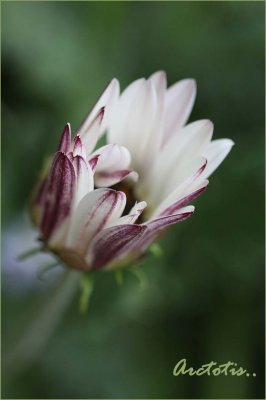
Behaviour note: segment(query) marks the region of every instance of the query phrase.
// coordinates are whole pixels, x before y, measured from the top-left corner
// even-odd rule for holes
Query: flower
[[[103,131],[106,116],[110,110],[117,91],[118,83],[114,79],[104,92],[100,99],[78,130],[73,140],[71,140],[71,128],[69,123],[64,128],[58,149],[49,165],[45,169],[32,197],[30,211],[33,222],[39,228],[41,235],[40,239],[43,243],[43,249],[51,251],[55,254],[69,266],[78,269],[88,269],[102,267],[107,262],[120,255],[121,250],[132,244],[145,228],[138,225],[131,225],[136,219],[146,205],[143,201],[135,205],[129,214],[120,219],[126,204],[126,195],[122,192],[108,188],[126,178],[133,180],[137,179],[137,174],[127,167],[131,161],[130,154],[125,147],[117,145],[107,145],[98,149],[96,154],[91,153]],[[94,173],[97,173],[98,189],[94,190]]]
[[[119,82],[113,79],[77,131],[72,141],[70,124],[65,125],[58,149],[52,160],[45,169],[31,201],[31,212],[32,220],[39,229],[44,250],[51,251],[69,267],[82,270],[109,269],[124,266],[138,258],[158,236],[162,230],[173,224],[186,219],[194,213],[194,206],[186,206],[206,189],[207,178],[218,166],[227,155],[233,143],[228,139],[211,142],[212,122],[204,120],[195,122],[184,127],[195,98],[195,83],[191,80],[180,81],[166,91],[166,77],[164,72],[157,72],[147,80],[141,79],[134,82],[119,96]],[[106,132],[109,144],[94,150],[99,138]]]
[[[147,79],[139,79],[130,84],[124,91],[116,102],[109,120],[107,137],[109,142],[126,146],[130,152],[132,159],[131,167],[139,173],[139,179],[133,190],[135,199],[141,198],[146,201],[148,205],[145,211],[145,221],[152,221],[159,217],[175,215],[180,209],[200,195],[206,188],[208,184],[208,178],[226,157],[234,144],[231,139],[219,139],[211,142],[213,130],[213,123],[206,119],[186,124],[194,103],[196,92],[196,82],[192,79],[186,79],[179,81],[167,89],[167,79],[164,71],[158,71]]]

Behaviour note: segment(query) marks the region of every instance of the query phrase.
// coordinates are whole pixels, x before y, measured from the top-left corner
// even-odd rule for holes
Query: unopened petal
[[[75,170],[76,176],[76,189],[75,204],[77,205],[82,199],[85,195],[93,190],[94,184],[93,174],[92,170],[90,166],[81,155],[76,155],[73,160],[73,165]]]
[[[44,211],[41,224],[41,230],[45,241],[49,241],[50,245],[55,245],[59,243],[65,232],[65,224],[66,220],[70,214],[72,202],[74,197],[75,187],[75,174],[73,165],[64,153],[58,152],[55,156],[49,175],[47,184],[45,190],[44,207]]]
[[[61,137],[60,142],[58,149],[59,152],[62,152],[66,154],[68,153],[70,149],[71,139],[71,127],[69,123],[67,123],[63,130]]]
[[[85,196],[81,201],[71,218],[71,222],[66,243],[67,247],[77,248],[81,253],[85,251],[93,237],[103,229],[107,224],[120,217],[124,209],[126,202],[126,198],[124,193],[115,191],[111,189],[96,189]]]

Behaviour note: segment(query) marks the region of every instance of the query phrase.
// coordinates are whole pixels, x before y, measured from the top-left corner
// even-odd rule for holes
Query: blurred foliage
[[[215,122],[215,138],[230,137],[237,143],[228,158],[212,178],[208,190],[196,203],[197,211],[192,219],[172,228],[162,241],[163,254],[160,258],[150,257],[141,265],[149,283],[140,291],[136,277],[125,271],[122,285],[118,287],[112,274],[98,274],[88,316],[78,314],[78,295],[44,353],[34,366],[15,377],[3,370],[2,397],[8,398],[263,398],[264,394],[264,137],[264,2],[24,2],[2,2],[2,215],[5,229],[21,215],[44,158],[55,150],[63,126],[68,120],[75,129],[109,80],[116,76],[124,87],[135,79],[161,69],[167,71],[169,84],[186,77],[195,77],[198,85],[198,95],[191,119],[209,118]],[[12,347],[13,334],[21,332],[26,320],[36,315],[36,303],[43,301],[43,293],[29,292],[27,296],[19,297],[5,289],[2,301],[3,350]],[[235,377],[172,377],[174,364],[184,356],[195,367],[212,360],[222,363],[231,360],[257,374],[257,378]]]

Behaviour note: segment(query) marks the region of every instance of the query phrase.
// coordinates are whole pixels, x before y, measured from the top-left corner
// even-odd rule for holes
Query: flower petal
[[[59,151],[55,156],[53,162],[48,178],[44,203],[44,211],[41,224],[41,229],[44,239],[49,241],[49,244],[54,245],[58,244],[65,232],[65,223],[70,213],[75,187],[75,174],[73,165],[65,154]]]
[[[183,181],[188,172],[191,168],[191,163],[195,161],[199,156],[203,156],[210,142],[213,131],[213,124],[208,120],[202,120],[191,123],[182,129],[175,135],[171,138],[161,151],[156,160],[154,166],[151,170],[149,180],[150,190],[154,199],[158,202],[167,196]]]
[[[134,169],[137,165],[142,166],[145,161],[148,163],[147,158],[142,156],[149,142],[149,136],[157,130],[156,118],[158,118],[157,107],[158,103],[156,90],[152,82],[144,79],[139,79],[128,86],[121,96],[113,113],[110,126],[110,130],[108,134],[110,143],[117,143],[126,146],[132,154],[134,163],[133,166]]]
[[[71,217],[71,221],[67,239],[66,246],[76,248],[81,253],[85,252],[92,238],[99,232],[109,223],[119,218],[123,212],[126,202],[126,197],[124,193],[109,189],[97,189],[87,194],[83,199],[82,199],[77,208]]]
[[[145,208],[146,208],[147,204],[145,201],[141,201],[143,202],[136,203],[134,207],[130,210],[129,214],[122,217],[110,224],[108,224],[108,227],[120,225],[131,224],[135,223],[135,222],[141,214]]]
[[[110,268],[118,266],[121,261],[121,259],[127,256],[139,241],[147,229],[146,226],[136,225],[123,225],[108,228],[99,233],[94,239],[86,258],[93,267],[97,269],[102,267],[106,267]]]
[[[99,157],[95,174],[95,182],[97,187],[108,187],[113,185],[128,177],[136,181],[138,177],[137,173],[128,168],[131,160],[130,152],[124,147],[116,144],[110,144],[102,147],[92,154],[92,158],[96,155]]]
[[[86,158],[86,152],[85,147],[82,140],[81,139],[79,135],[76,135],[73,142],[73,157],[78,156],[76,155],[83,157],[85,160]]]
[[[104,108],[105,110],[100,130],[100,136],[104,132],[106,128],[109,121],[110,114],[118,98],[119,94],[119,83],[117,79],[112,79],[111,81],[103,92],[100,97],[79,128],[78,133],[83,137],[85,136],[93,121],[99,113],[100,109]]]
[[[165,92],[167,87],[167,79],[165,71],[157,71],[150,76],[149,79],[153,84],[157,92],[158,93]]]
[[[58,149],[59,152],[62,152],[67,154],[69,152],[71,143],[71,128],[70,123],[67,123],[64,128],[61,136],[60,143]]]
[[[95,174],[95,182],[97,187],[110,187],[120,182],[126,178],[130,178],[132,181],[136,182],[138,179],[138,175],[135,171],[129,170],[119,170],[121,171],[109,172],[111,173],[105,172],[100,172]]]
[[[91,156],[88,161],[91,167],[93,173],[94,173],[98,163],[98,160],[100,156],[96,154],[96,155]]]
[[[202,178],[208,178],[218,167],[226,157],[230,151],[234,143],[232,140],[228,139],[217,139],[219,140],[212,141],[207,148],[204,154],[208,161],[207,166],[203,174],[202,173]]]
[[[82,199],[85,195],[93,190],[94,186],[93,172],[90,166],[81,155],[76,155],[73,159],[73,165],[75,170],[77,182],[76,186],[77,190],[76,189],[75,204],[77,205]]]
[[[162,198],[161,202],[156,203],[158,204],[155,210],[152,215],[152,218],[159,216],[162,212],[175,203],[190,194],[199,189],[203,186],[207,186],[208,182],[207,180],[202,179],[202,175],[207,165],[207,161],[204,157],[200,157],[192,162],[186,172],[186,176],[184,178],[182,182],[178,183],[174,189],[166,196]]]
[[[164,211],[160,212],[159,216],[167,216],[175,214],[179,210],[190,202],[194,200],[198,197],[206,190],[208,183],[208,181],[204,181],[204,183],[200,185],[200,187],[195,190],[187,195],[178,200],[166,208]]]
[[[88,125],[86,129],[79,130],[77,133],[81,138],[84,144],[86,151],[87,154],[90,154],[93,150],[100,136],[101,130],[101,125],[105,111],[104,107],[102,107],[96,115],[92,122]]]
[[[173,85],[167,90],[166,97],[165,129],[164,144],[169,140],[173,133],[183,126],[184,126],[190,114],[195,100],[196,94],[196,84],[195,80],[191,79],[185,79],[180,81],[179,81]]]
[[[164,216],[154,219],[141,225],[147,226],[147,230],[141,242],[141,251],[144,251],[151,243],[161,231],[171,225],[185,220],[193,215],[194,210],[194,206],[188,206],[180,209],[178,213],[172,215]]]

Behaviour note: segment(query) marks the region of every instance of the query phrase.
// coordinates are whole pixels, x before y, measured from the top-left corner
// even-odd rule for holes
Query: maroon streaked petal
[[[129,170],[121,170],[119,171],[115,171],[110,173],[106,172],[97,172],[96,170],[95,177],[95,182],[96,186],[101,187],[109,187],[114,185],[115,184],[120,182],[126,178],[129,177],[134,181],[138,180],[138,175],[135,171]]]
[[[75,174],[73,165],[65,154],[61,152],[57,152],[54,158],[52,166],[49,174],[44,201],[44,212],[41,223],[41,231],[45,240],[49,240],[51,237],[69,215],[70,214],[71,206],[75,188]]]
[[[104,229],[106,225],[119,218],[123,212],[126,202],[126,197],[124,193],[109,189],[96,189],[89,193],[83,198],[72,216],[68,235],[67,244],[70,247],[78,247],[80,252],[86,251],[89,244],[93,237],[103,229]]]
[[[143,238],[139,244],[140,251],[144,251],[156,238],[157,235],[164,229],[171,225],[185,220],[193,215],[193,212],[185,212],[183,213],[157,218],[147,223],[141,225],[147,226],[147,230],[144,237]]]
[[[127,256],[139,241],[147,229],[147,226],[135,225],[123,225],[121,226],[117,226],[105,229],[96,236],[91,244],[89,253],[87,257],[92,266],[93,269],[101,268],[114,263],[115,261],[119,262],[121,258]]]
[[[81,139],[79,135],[76,135],[74,139],[73,148],[73,155],[74,157],[78,155],[79,156],[83,156],[81,157],[86,158],[86,153],[85,148]]]
[[[203,187],[202,187],[179,200],[174,203],[168,207],[158,215],[161,216],[167,216],[172,215],[178,211],[181,208],[185,206],[190,202],[194,200],[198,197],[207,189],[207,185]]]
[[[78,204],[85,195],[93,190],[94,182],[93,178],[93,174],[90,166],[82,156],[78,155],[73,158],[73,164],[76,176],[76,183],[77,181],[76,188],[76,193],[75,204]]]
[[[100,109],[105,108],[104,119],[101,125],[101,129],[100,136],[106,128],[111,111],[118,98],[119,94],[119,83],[116,79],[112,79],[101,94],[97,101],[91,110],[85,118],[78,130],[82,137],[85,133]]]
[[[70,123],[67,123],[64,128],[61,136],[60,143],[58,149],[59,152],[67,153],[70,149],[71,139],[71,128]]]
[[[90,154],[94,148],[99,138],[100,134],[100,128],[104,113],[104,107],[102,107],[99,111],[96,116],[88,127],[80,132],[77,133],[81,138],[84,144],[86,151],[87,154]]]
[[[89,163],[93,172],[95,172],[96,167],[98,162],[98,160],[100,156],[101,155],[95,155],[87,161],[89,162]]]
[[[68,152],[67,155],[70,161],[73,162],[74,156],[72,151],[70,152]]]

